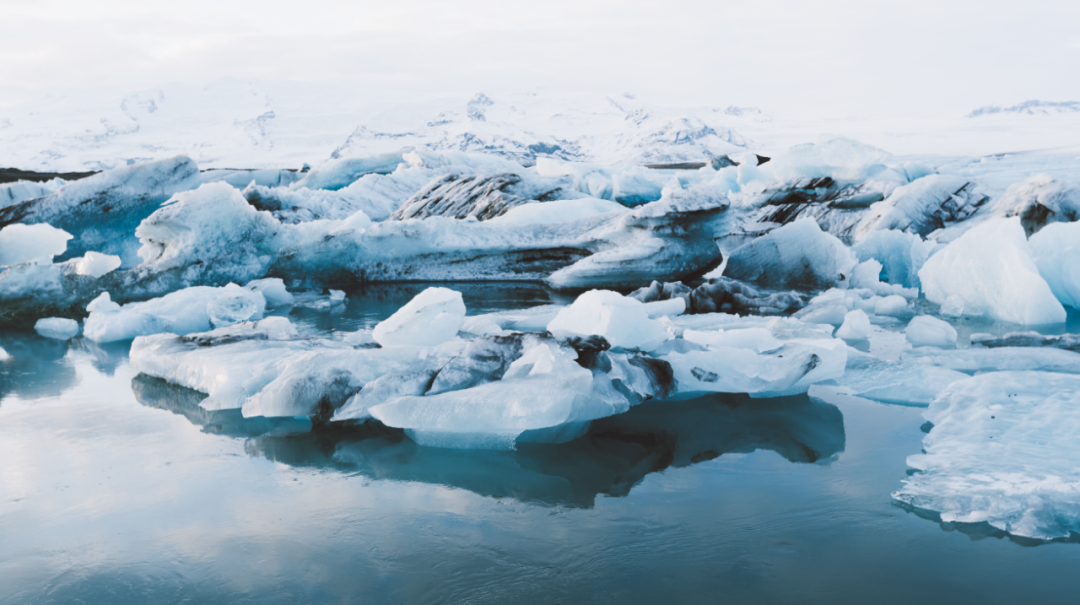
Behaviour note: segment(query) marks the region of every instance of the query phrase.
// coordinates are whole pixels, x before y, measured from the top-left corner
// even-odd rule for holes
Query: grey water
[[[919,409],[880,404],[816,388],[809,395],[756,401],[737,394],[674,402],[649,402],[619,416],[596,421],[586,436],[562,445],[521,444],[516,451],[487,452],[423,448],[393,429],[371,424],[353,427],[316,427],[305,419],[243,419],[237,411],[207,412],[198,406],[202,394],[135,373],[127,361],[128,343],[100,346],[79,338],[65,343],[41,338],[24,326],[4,326],[0,344],[12,357],[0,364],[0,603],[958,603],[1077,602],[1080,543],[1018,541],[982,525],[947,524],[895,505],[890,496],[907,474],[906,456],[920,452],[923,420]],[[331,310],[293,309],[289,316],[309,329],[323,331],[369,328],[424,289],[418,284],[350,291],[347,306]],[[456,284],[472,313],[560,301],[538,285]]]

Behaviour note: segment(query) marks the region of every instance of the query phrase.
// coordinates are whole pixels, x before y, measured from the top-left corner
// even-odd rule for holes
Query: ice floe
[[[1036,266],[1019,217],[1007,219],[992,219],[970,230],[930,258],[918,273],[927,299],[940,305],[942,314],[956,316],[983,316],[1002,321],[1025,325],[1059,323],[1065,320],[1067,314]]]
[[[1080,456],[1075,437],[1080,428],[1080,377],[1049,373],[1008,371],[984,374],[956,382],[944,389],[923,414],[934,426],[923,440],[923,453],[908,457],[908,464],[916,470],[893,497],[911,507],[936,512],[944,522],[984,523],[1017,536],[1040,539],[1065,538],[1080,530]]]

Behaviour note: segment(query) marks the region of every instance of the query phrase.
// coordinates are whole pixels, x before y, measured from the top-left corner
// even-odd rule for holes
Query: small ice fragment
[[[894,317],[909,313],[908,301],[903,297],[896,295],[891,295],[882,298],[875,303],[874,312],[875,315],[891,316]]]
[[[79,334],[79,323],[71,318],[40,318],[34,326],[37,333],[44,337],[59,340],[68,340]]]
[[[1038,269],[1019,217],[1004,219],[990,219],[968,231],[930,258],[918,273],[927,300],[942,305],[948,303],[951,311],[958,308],[966,315],[985,315],[998,320],[1027,325],[1065,322],[1065,310]]]
[[[455,337],[464,322],[466,310],[461,293],[447,288],[434,287],[426,289],[388,318],[374,327],[373,338],[384,347],[422,347],[438,345]]]
[[[28,225],[16,222],[0,229],[0,266],[16,265],[36,260],[40,260],[46,263],[51,262],[53,257],[64,253],[67,248],[67,243],[73,236],[65,231],[44,223]]]
[[[869,318],[864,311],[857,309],[847,313],[844,318],[844,322],[836,333],[836,337],[846,340],[866,340],[870,334],[871,324]]]
[[[75,266],[77,274],[90,276],[95,278],[99,278],[120,267],[122,262],[119,256],[104,254],[98,252],[88,251],[84,256],[76,261]]]
[[[244,287],[252,291],[261,293],[266,301],[267,307],[272,308],[290,306],[294,304],[295,300],[294,296],[286,290],[283,280],[279,278],[268,278],[251,281]]]
[[[957,332],[949,323],[930,316],[922,315],[912,319],[905,329],[906,340],[916,347],[931,346],[945,348],[955,348],[957,339]]]
[[[236,288],[235,290],[226,292],[209,302],[206,307],[206,311],[211,321],[215,327],[221,327],[233,325],[249,320],[261,318],[265,305],[265,300],[256,292]]]
[[[616,292],[605,290],[591,290],[581,295],[570,305],[562,309],[546,328],[560,341],[575,337],[602,336],[614,347],[647,351],[657,347],[668,339],[667,333],[662,324],[650,318],[646,306],[636,299],[625,297]]]

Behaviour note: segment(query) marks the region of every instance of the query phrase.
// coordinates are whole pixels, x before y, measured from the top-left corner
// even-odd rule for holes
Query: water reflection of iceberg
[[[828,463],[845,448],[845,435],[841,411],[833,405],[809,399],[804,395],[771,399],[751,399],[747,396],[718,394],[687,401],[651,402],[635,407],[623,415],[596,420],[585,437],[563,444],[519,444],[515,451],[457,450],[420,447],[401,432],[371,421],[358,426],[312,426],[302,419],[242,418],[239,410],[207,411],[198,406],[204,394],[140,375],[132,381],[136,396],[142,404],[179,413],[206,432],[249,437],[244,447],[249,454],[289,465],[343,471],[377,479],[431,483],[466,489],[482,495],[546,504],[591,507],[598,495],[624,496],[649,473],[695,464],[729,453],[746,453],[759,449],[770,450],[795,463]]]
[[[0,398],[9,394],[15,394],[27,399],[56,396],[77,385],[78,380],[74,365],[67,357],[68,342],[41,337],[32,331],[3,330],[0,334],[0,345],[11,357],[0,364]]]
[[[202,428],[203,432],[236,437],[246,437],[287,433],[306,432],[311,430],[311,421],[305,418],[243,418],[240,409],[210,411],[201,407],[200,402],[208,396],[195,390],[171,384],[163,380],[140,373],[132,379],[132,390],[137,400],[144,406],[165,410],[184,417],[193,424]]]

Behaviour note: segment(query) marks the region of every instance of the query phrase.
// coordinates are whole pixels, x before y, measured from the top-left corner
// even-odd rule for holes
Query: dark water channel
[[[738,394],[640,405],[624,415],[597,421],[585,437],[563,445],[528,444],[508,453],[421,448],[396,431],[379,426],[313,427],[306,419],[243,419],[238,411],[207,412],[197,405],[203,395],[137,374],[128,366],[126,344],[99,346],[78,338],[67,343],[46,340],[21,327],[0,329],[0,344],[12,357],[0,366],[0,603],[1075,603],[1079,597],[1080,544],[1018,542],[982,526],[952,526],[903,510],[890,500],[908,469],[904,459],[921,448],[921,410],[878,404],[816,388],[809,395],[757,401]],[[348,306],[335,312],[293,309],[291,317],[312,330],[352,330],[372,326],[424,288],[420,285],[376,288],[350,294]],[[551,294],[538,286],[459,285],[471,313],[551,303]]]

